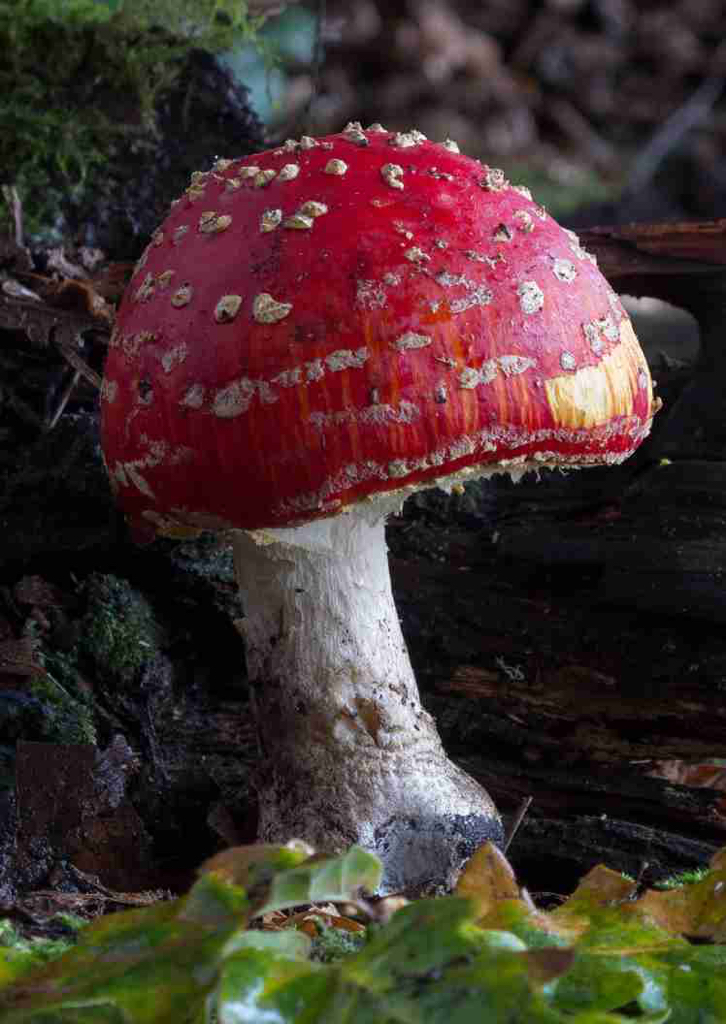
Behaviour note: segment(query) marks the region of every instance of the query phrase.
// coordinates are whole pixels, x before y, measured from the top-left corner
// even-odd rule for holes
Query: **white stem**
[[[501,839],[501,824],[490,798],[480,786],[447,759],[431,716],[422,708],[391,591],[383,519],[372,524],[356,512],[295,529],[234,535],[235,565],[245,612],[243,623],[249,677],[256,689],[263,746],[267,758],[260,793],[260,838],[270,842],[302,837],[322,849],[338,849],[356,842],[380,854],[385,864],[384,891],[450,882],[465,858],[486,838]]]

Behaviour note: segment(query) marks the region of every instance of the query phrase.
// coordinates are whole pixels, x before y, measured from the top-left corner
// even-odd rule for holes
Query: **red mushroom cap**
[[[531,468],[621,462],[648,434],[654,408],[649,369],[620,301],[572,233],[562,228],[532,200],[526,188],[509,185],[501,172],[459,154],[455,143],[433,144],[418,132],[398,133],[353,124],[337,135],[295,142],[239,160],[218,160],[210,172],[197,173],[145,250],[124,297],[110,345],[102,396],[102,433],[106,464],[129,518],[138,524],[255,528],[293,525],[329,515],[373,494],[424,485],[475,467]]]

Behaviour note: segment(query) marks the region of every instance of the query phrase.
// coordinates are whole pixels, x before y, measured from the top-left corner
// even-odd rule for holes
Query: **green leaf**
[[[272,879],[269,894],[262,906],[256,909],[256,914],[268,913],[272,911],[309,903],[329,902],[343,902],[354,899],[363,890],[373,893],[381,882],[382,865],[376,856],[354,845],[348,852],[338,857],[321,860],[312,859],[293,869],[277,875]]]
[[[422,900],[399,911],[358,954],[334,965],[321,965],[294,961],[257,950],[240,953],[227,961],[216,997],[220,1024],[249,1024],[267,1022],[304,1024],[383,1024],[387,1022],[448,1024],[561,1024],[574,1022],[549,1007],[525,953],[498,948],[502,939],[483,932],[474,925],[475,905],[467,899]]]
[[[178,1024],[200,1009],[215,982],[228,940],[247,924],[248,902],[242,890],[206,874],[184,898],[146,908],[107,915],[82,930],[77,945],[52,963],[23,977],[0,992],[0,1018],[4,1024],[36,1024],[96,1021],[142,1024]]]

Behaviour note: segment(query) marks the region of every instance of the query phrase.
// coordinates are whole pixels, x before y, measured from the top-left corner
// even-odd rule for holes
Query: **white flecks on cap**
[[[392,272],[387,272],[383,274],[382,280],[385,284],[389,286],[398,286],[401,282],[401,278],[399,274]]]
[[[601,337],[600,332],[595,322],[591,321],[582,324],[583,333],[594,354],[600,355],[604,348],[604,343]]]
[[[609,341],[618,341],[620,337],[620,331],[611,316],[607,315],[606,316],[596,321],[596,325],[602,332]]]
[[[335,175],[340,176],[345,175],[348,169],[348,164],[341,159],[336,158],[332,158],[325,164],[324,173],[331,175]]]
[[[134,359],[145,345],[152,343],[157,339],[152,332],[142,331],[135,334],[127,334],[122,336],[121,343],[121,347],[124,354],[128,359]]]
[[[512,188],[528,200],[532,201],[532,194],[529,188],[523,185],[513,185]]]
[[[170,283],[175,273],[175,271],[171,269],[167,269],[159,274],[157,277],[157,286],[162,290],[166,289]]]
[[[401,178],[404,172],[403,168],[399,164],[387,163],[381,167],[380,173],[383,179],[390,187],[401,190],[404,189],[404,184]]]
[[[427,169],[428,174],[437,180],[442,180],[451,181],[455,180],[454,175],[448,172],[440,171],[435,165]]]
[[[572,371],[576,369],[577,363],[573,354],[568,351],[562,351],[560,358],[560,364],[563,369],[567,371]]]
[[[302,230],[308,230],[312,229],[314,221],[312,217],[305,215],[299,211],[283,219],[283,227],[287,229]]]
[[[374,280],[362,279],[356,282],[356,305],[363,308],[369,309],[384,308],[387,302],[387,295],[384,288]]]
[[[479,183],[485,189],[491,191],[502,191],[508,187],[508,182],[502,170],[501,169],[486,167],[484,176]]]
[[[513,377],[537,366],[536,360],[530,357],[513,354],[505,354],[505,355],[487,360],[479,368],[471,367],[465,367],[459,374],[459,386],[463,388],[472,389],[482,385],[487,385],[493,382],[501,371],[505,377]]]
[[[316,200],[306,200],[300,207],[298,212],[308,217],[316,218],[325,214],[328,213],[328,206],[323,202]]]
[[[271,379],[271,383],[283,387],[292,387],[302,383],[302,367],[294,367],[289,369],[282,371]]]
[[[426,136],[415,130],[407,132],[397,132],[389,139],[390,144],[398,148],[410,148],[415,146],[426,140]]]
[[[475,389],[481,382],[479,370],[472,367],[465,367],[460,373],[458,378],[460,387],[467,389]]]
[[[214,312],[214,318],[217,323],[227,323],[232,321],[236,317],[242,303],[242,296],[235,294],[228,294],[221,297],[216,304]]]
[[[406,250],[404,253],[405,258],[411,262],[416,263],[424,263],[430,261],[431,257],[424,250],[417,246],[415,246]]]
[[[576,233],[569,229],[563,229],[563,230],[570,240],[569,247],[578,259],[587,260],[595,264],[597,263],[596,257],[584,250],[580,244],[580,240]]]
[[[475,282],[470,281],[465,275],[456,275],[446,271],[441,271],[434,276],[437,283],[444,287],[462,286],[472,289],[476,286]]]
[[[169,373],[186,360],[188,353],[188,346],[183,342],[166,351],[161,357],[161,361],[162,367],[165,373]]]
[[[387,133],[387,129],[385,129],[379,122],[375,122],[368,126],[366,130],[372,132],[379,132]]]
[[[146,275],[134,295],[134,301],[147,301],[153,296],[155,288],[155,281],[153,276],[149,271]]]
[[[151,500],[155,500],[155,494],[148,483],[138,471],[133,463],[128,462],[123,465],[128,478],[139,491]]]
[[[625,318],[626,314],[624,310],[618,294],[612,290],[608,290],[608,302],[613,313],[619,321]]]
[[[561,281],[567,283],[571,283],[577,278],[577,271],[572,261],[560,258],[556,258],[553,263],[552,269],[555,276]]]
[[[534,229],[534,222],[530,213],[525,210],[521,209],[514,212],[513,217],[517,224],[518,229],[526,233],[532,232]]]
[[[358,423],[364,425],[384,425],[388,423],[403,424],[409,424],[419,419],[421,414],[419,407],[415,404],[406,400],[402,400],[396,405],[375,403],[360,409],[348,408],[333,412],[313,411],[308,417],[308,421],[312,426],[321,431],[331,427],[341,426],[352,423]]]
[[[281,321],[289,314],[292,309],[292,303],[287,303],[276,300],[268,293],[263,292],[257,295],[254,299],[252,313],[255,320],[260,323],[275,323]]]
[[[247,165],[239,168],[236,172],[236,176],[241,179],[254,179],[262,171],[257,165]]]
[[[451,152],[456,153],[460,153],[460,149],[458,144],[454,140],[447,138],[442,144],[443,147]]]
[[[226,230],[232,222],[232,217],[228,214],[220,214],[214,211],[207,211],[200,216],[198,226],[198,230],[202,233],[217,233]]]
[[[162,245],[164,241],[164,232],[159,227],[152,233],[151,240],[151,244],[156,247],[158,247]]]
[[[225,191],[232,191],[236,190],[240,188],[242,184],[241,178],[237,177],[230,177],[225,180]]]
[[[434,392],[434,400],[439,404],[443,404],[447,402],[448,398],[448,392],[446,384],[441,382],[436,385]]]
[[[535,358],[511,354],[513,355],[504,355],[496,358],[496,362],[503,373],[507,377],[520,374],[531,368],[535,368],[537,364]]]
[[[259,394],[260,400],[265,404],[270,404],[277,401],[277,397],[271,390],[266,382],[255,381],[244,377],[234,381],[217,391],[212,401],[212,413],[220,418],[227,419],[236,417],[246,412],[249,408],[255,394]]]
[[[188,388],[181,399],[179,404],[185,407],[194,409],[198,409],[203,406],[205,399],[205,389],[203,385],[199,383],[195,383]]]
[[[213,166],[213,170],[219,173],[226,171],[233,162],[231,159],[225,158],[218,158],[215,162]]]
[[[387,469],[389,476],[396,478],[400,478],[409,474],[410,470],[407,461],[403,459],[396,459],[388,463]]]
[[[184,224],[178,226],[173,233],[172,240],[174,245],[178,245],[182,240],[189,230],[189,225]]]
[[[394,348],[401,352],[411,349],[417,349],[425,347],[431,344],[432,339],[427,335],[409,331],[400,336],[392,343]]]
[[[296,163],[286,163],[281,169],[278,174],[278,180],[284,182],[294,180],[298,175],[300,171],[300,166]]]
[[[520,307],[525,314],[531,315],[541,310],[544,304],[544,295],[538,284],[533,280],[528,280],[523,282],[518,286],[517,291],[520,301]]]
[[[459,314],[475,306],[485,306],[491,303],[493,296],[492,291],[483,285],[478,285],[466,295],[457,299],[449,300],[449,307],[452,314]]]
[[[321,359],[315,359],[305,364],[305,379],[307,383],[315,382],[323,378],[325,374],[325,369]]]
[[[314,138],[306,135],[302,135],[299,144],[301,149],[305,150],[309,150],[318,146],[318,141]]]
[[[369,351],[367,347],[362,347],[357,350],[338,350],[327,355],[324,359],[326,366],[332,371],[338,371],[351,368],[361,368],[369,358]]]
[[[278,227],[282,220],[282,210],[279,208],[268,208],[263,213],[260,220],[260,232],[269,232]]]
[[[585,323],[582,326],[585,337],[592,351],[597,355],[601,355],[604,349],[603,335],[608,340],[612,342],[618,341],[620,337],[620,332],[617,325],[611,316],[607,315],[605,317]]]
[[[185,283],[178,288],[171,296],[171,304],[176,308],[181,308],[187,305],[191,300],[193,296],[193,289],[190,283]]]
[[[346,140],[360,146],[365,146],[369,145],[369,141],[362,128],[361,122],[349,122],[344,129],[342,134]]]
[[[258,188],[260,188],[268,186],[276,176],[276,171],[271,168],[260,170],[253,180],[253,185]]]
[[[494,231],[492,236],[494,241],[510,243],[514,236],[512,231],[505,223],[501,222],[497,226]]]

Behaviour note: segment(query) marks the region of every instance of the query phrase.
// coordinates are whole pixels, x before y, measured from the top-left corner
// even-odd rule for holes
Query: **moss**
[[[89,700],[81,697],[65,687],[49,672],[44,676],[34,678],[29,688],[31,695],[42,702],[44,709],[42,728],[42,739],[62,743],[97,744],[97,738],[92,705]]]
[[[692,869],[688,869],[660,880],[654,883],[653,888],[663,890],[680,888],[686,885],[694,884],[703,880],[709,872],[709,868],[696,868]]]
[[[72,914],[55,915],[55,920],[68,937],[54,938],[41,937],[25,938],[17,929],[9,919],[0,919],[0,949],[3,954],[3,959],[18,976],[58,958],[66,952],[74,945],[76,932],[86,922]]]
[[[3,183],[17,185],[24,208],[26,230],[33,236],[56,239],[62,229],[62,208],[69,197],[83,192],[89,180],[103,165],[116,142],[135,138],[141,151],[152,144],[156,129],[156,107],[161,95],[173,85],[193,48],[215,53],[257,36],[260,21],[247,16],[246,5],[235,0],[0,0],[0,165]]]
[[[318,934],[313,940],[311,951],[311,959],[326,963],[331,963],[339,961],[359,951],[365,943],[366,937],[364,932],[351,932],[347,930],[325,925],[319,921],[317,921]]]
[[[87,609],[83,619],[78,646],[78,656],[89,659],[100,678],[109,680],[125,688],[132,688],[137,682],[142,668],[157,654],[162,637],[162,631],[155,618],[149,602],[126,581],[112,575],[93,574],[86,582]]]

